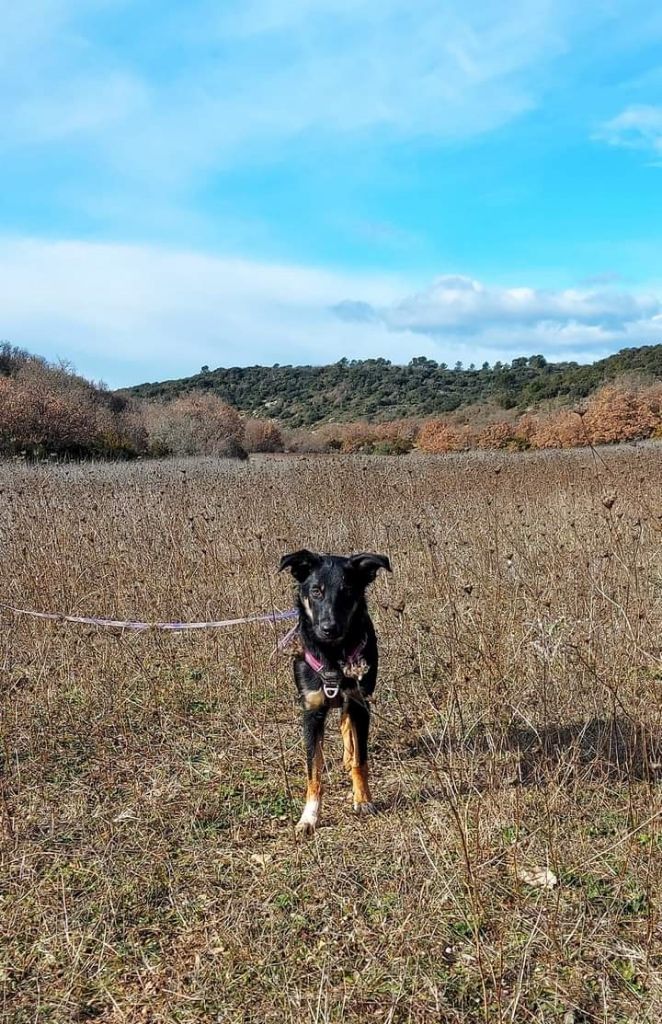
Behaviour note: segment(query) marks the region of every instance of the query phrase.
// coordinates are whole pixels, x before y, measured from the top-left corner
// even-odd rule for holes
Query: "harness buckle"
[[[328,700],[333,700],[338,696],[342,683],[340,672],[336,669],[327,670],[320,673],[321,677],[323,691]]]

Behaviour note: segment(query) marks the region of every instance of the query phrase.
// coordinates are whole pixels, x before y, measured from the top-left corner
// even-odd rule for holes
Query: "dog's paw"
[[[377,813],[377,808],[375,804],[370,802],[364,802],[360,803],[354,802],[354,810],[356,814],[362,816],[373,815]]]
[[[296,826],[296,834],[303,836],[311,836],[314,834],[318,819],[319,813],[319,801],[315,799],[309,799],[304,806],[300,819]]]

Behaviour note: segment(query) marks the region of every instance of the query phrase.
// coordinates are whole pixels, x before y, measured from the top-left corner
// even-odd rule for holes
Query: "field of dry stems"
[[[395,573],[376,582],[370,599],[383,655],[372,728],[373,790],[382,812],[368,821],[353,818],[336,721],[327,729],[325,814],[315,840],[300,843],[293,834],[306,774],[288,656],[270,654],[286,627],[252,626],[183,635],[125,634],[0,614],[1,747],[0,1020],[10,1022],[366,1022],[658,1022],[662,1017],[662,554],[662,450],[654,445],[609,450],[386,459],[292,457],[235,464],[210,459],[137,465],[0,466],[0,595],[25,608],[149,620],[216,618],[291,606],[291,582],[274,572],[281,553],[304,545],[337,553],[368,549],[389,553]]]

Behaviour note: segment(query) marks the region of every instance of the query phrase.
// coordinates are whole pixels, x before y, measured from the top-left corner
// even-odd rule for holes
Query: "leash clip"
[[[323,691],[327,699],[333,700],[337,697],[340,690],[342,681],[337,670],[329,670],[320,672],[322,679],[322,685]]]

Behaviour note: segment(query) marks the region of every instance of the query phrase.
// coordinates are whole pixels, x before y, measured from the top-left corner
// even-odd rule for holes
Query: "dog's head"
[[[391,571],[389,559],[383,555],[371,553],[361,553],[347,557],[319,554],[304,549],[283,556],[280,563],[280,570],[289,569],[297,582],[300,602],[304,613],[310,622],[313,632],[319,641],[329,644],[338,644],[342,642],[357,611],[363,606],[366,588],[375,578],[380,569]]]

